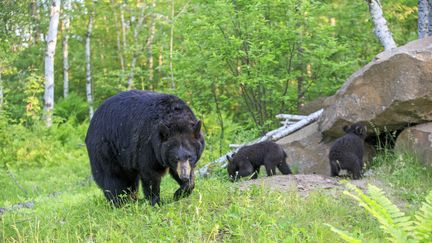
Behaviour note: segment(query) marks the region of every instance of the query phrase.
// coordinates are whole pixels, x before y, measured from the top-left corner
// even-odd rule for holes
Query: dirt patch
[[[297,174],[295,175],[279,175],[268,177],[264,177],[239,183],[239,187],[242,191],[253,185],[265,186],[272,190],[283,191],[297,191],[301,197],[307,197],[311,191],[326,191],[332,194],[346,190],[345,185],[340,181],[348,179],[346,178],[336,177],[332,177],[316,174]],[[372,184],[384,189],[388,193],[387,189],[383,187],[383,183],[372,177],[366,177],[359,180],[350,180],[350,182],[365,191],[368,184]]]

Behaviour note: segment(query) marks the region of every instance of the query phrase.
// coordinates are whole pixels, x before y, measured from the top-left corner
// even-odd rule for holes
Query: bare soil
[[[365,191],[368,184],[372,184],[381,188],[388,193],[392,194],[390,188],[386,188],[382,182],[373,177],[366,177],[359,180],[351,180],[347,177],[332,177],[316,174],[298,174],[294,175],[279,175],[268,177],[263,177],[253,180],[244,181],[239,183],[239,187],[242,191],[253,185],[263,186],[267,187],[271,190],[284,191],[297,191],[300,196],[307,197],[312,191],[323,191],[332,194],[337,194],[347,189],[341,181],[344,180],[350,180],[350,183],[355,185]]]

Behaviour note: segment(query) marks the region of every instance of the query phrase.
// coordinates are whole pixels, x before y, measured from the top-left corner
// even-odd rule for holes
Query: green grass
[[[405,153],[403,154],[395,154],[390,151],[386,150],[374,159],[374,165],[372,169],[376,175],[375,176],[380,178],[383,181],[395,192],[395,196],[410,203],[416,204],[421,202],[429,191],[432,190],[432,170],[431,166],[426,166],[415,159],[415,157]]]
[[[10,169],[15,179],[4,169],[0,169],[0,207],[9,207],[14,203],[33,200],[36,204],[34,208],[9,211],[0,216],[0,242],[52,242],[80,242],[85,241],[106,242],[183,241],[200,241],[267,242],[271,241],[294,242],[338,242],[342,241],[325,224],[326,222],[360,237],[365,241],[382,241],[384,237],[377,222],[347,197],[341,194],[331,195],[322,192],[314,192],[304,199],[295,192],[273,192],[264,187],[256,186],[242,192],[236,183],[227,182],[225,172],[219,172],[213,177],[197,179],[197,187],[190,197],[177,201],[172,201],[172,196],[177,187],[176,183],[169,177],[165,177],[161,187],[162,207],[152,207],[142,199],[136,203],[131,203],[119,209],[114,209],[107,204],[101,192],[92,181],[88,180],[90,166],[84,157],[74,163],[41,168],[17,169]],[[431,169],[420,165],[409,156],[399,157],[395,155],[380,155],[374,168],[373,177],[382,178],[383,185],[402,190],[392,190],[402,200],[415,203],[422,200],[427,192],[432,188]],[[28,192],[25,194],[18,184]]]

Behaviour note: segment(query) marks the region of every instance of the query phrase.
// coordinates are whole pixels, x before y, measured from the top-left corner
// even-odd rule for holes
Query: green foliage
[[[30,129],[21,124],[11,124],[9,119],[0,115],[0,145],[2,145],[0,149],[0,167],[9,168],[43,167],[57,165],[64,163],[64,156],[68,156],[72,158],[77,155],[76,147],[83,147],[83,135],[86,131],[87,125],[76,125],[74,121],[70,120],[60,125],[58,119],[51,129],[47,129],[40,121],[35,123]]]
[[[244,130],[263,133],[279,124],[274,115],[278,113],[295,113],[300,104],[321,96],[332,95],[353,72],[371,60],[382,48],[373,33],[373,25],[365,2],[334,0],[329,1],[293,0],[269,1],[258,0],[248,1],[197,1],[175,0],[174,21],[171,20],[170,3],[157,1],[155,9],[147,6],[142,30],[135,29],[142,5],[141,1],[113,2],[73,1],[73,8],[69,13],[72,18],[69,42],[69,90],[85,101],[85,76],[84,39],[87,29],[89,7],[94,6],[95,14],[92,38],[91,61],[94,101],[96,107],[106,98],[127,88],[127,78],[131,71],[132,58],[137,57],[134,83],[136,88],[172,93],[186,100],[204,118],[216,113],[219,125],[230,119]],[[45,2],[25,0],[18,4],[13,1],[5,1],[0,10],[0,22],[7,27],[0,30],[1,43],[0,48],[1,66],[0,70],[5,87],[7,105],[6,109],[13,120],[22,121],[29,125],[40,116],[41,93],[25,93],[33,84],[43,76],[43,59],[46,46],[40,37],[48,29],[49,13]],[[412,0],[383,1],[383,10],[397,42],[401,45],[416,38],[416,1]],[[66,32],[60,28],[55,59],[55,107],[60,104],[57,113],[62,119],[69,117],[65,112],[69,109],[75,110],[78,122],[85,120],[80,113],[81,105],[76,96],[65,102],[62,96],[63,61],[61,41]],[[152,13],[157,14],[155,34],[151,52],[148,45]],[[172,59],[170,51],[171,26],[174,30]],[[125,20],[124,33],[121,26],[121,14]],[[150,70],[150,57],[153,57],[153,69]],[[72,102],[75,108],[67,107],[66,102]],[[32,104],[32,110],[24,109],[28,104]],[[173,68],[171,73],[171,58]]]
[[[372,172],[383,175],[383,180],[386,181],[395,189],[397,188],[397,196],[411,203],[415,203],[421,201],[432,186],[432,170],[430,166],[425,165],[416,159],[416,157],[406,153],[400,154],[396,154],[392,151],[388,149],[380,152],[379,156],[376,156],[372,164]]]
[[[421,208],[416,212],[415,217],[416,221],[415,222],[415,230],[416,238],[417,238],[421,241],[427,242],[431,242],[432,240],[432,190],[426,197],[424,202],[422,204]]]
[[[414,219],[403,212],[385,196],[383,191],[377,187],[372,185],[368,185],[368,196],[362,190],[355,186],[349,183],[345,186],[350,190],[343,192],[358,202],[360,206],[364,208],[370,214],[377,219],[380,224],[380,227],[387,236],[387,239],[392,242],[428,242],[432,237],[432,209],[431,198],[432,200],[432,192],[431,190],[421,208],[417,212]],[[348,242],[359,242],[359,241],[346,232],[339,230],[331,226],[332,231],[340,235],[340,237]]]
[[[75,93],[71,92],[67,98],[60,98],[58,102],[56,104],[54,110],[54,115],[61,119],[68,120],[74,120],[80,123],[84,122],[87,118],[88,114],[88,106],[85,100],[80,96]]]
[[[24,117],[21,121],[28,125],[32,124],[40,120],[41,116],[41,112],[43,105],[43,101],[41,100],[41,96],[44,91],[44,78],[36,74],[36,72],[31,72],[29,76],[26,79],[24,93],[26,96],[25,102],[26,102]]]

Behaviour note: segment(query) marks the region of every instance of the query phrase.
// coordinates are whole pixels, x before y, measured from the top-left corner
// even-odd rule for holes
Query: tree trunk
[[[44,105],[44,119],[48,128],[52,125],[52,115],[54,107],[54,58],[57,39],[57,34],[59,21],[60,11],[60,0],[53,0],[50,9],[50,19],[49,28],[46,39],[47,45],[45,56],[45,82]]]
[[[133,55],[131,64],[131,68],[128,79],[128,88],[129,90],[134,88],[134,73],[137,59],[141,53],[141,48],[137,49],[139,45],[139,43],[138,39],[140,30],[144,20],[144,16],[145,6],[142,6],[141,9],[140,15],[138,19],[138,23],[134,30],[134,34],[133,36],[134,42],[133,51]]]
[[[92,119],[94,111],[93,110],[93,99],[92,90],[91,69],[91,51],[90,40],[92,32],[93,18],[93,14],[91,11],[90,13],[88,25],[88,28],[86,36],[85,49],[86,69],[86,92],[87,100],[89,108],[89,113],[90,119]]]
[[[163,45],[161,44],[159,48],[158,65],[158,69],[157,67],[158,73],[158,78],[157,83],[155,87],[156,89],[161,81],[162,75],[163,56]]]
[[[428,17],[429,11],[428,0],[419,0],[418,3],[418,38],[420,39],[427,36],[428,34]]]
[[[213,81],[212,86],[211,90],[215,104],[216,112],[218,119],[218,123],[220,127],[221,130],[219,140],[219,156],[223,155],[222,154],[224,137],[224,123],[222,113],[220,109],[218,97],[217,92],[216,85]]]
[[[375,34],[381,43],[384,47],[385,50],[388,50],[397,47],[397,46],[387,25],[387,21],[385,20],[379,0],[365,0],[368,4],[371,16],[375,26],[374,31]]]
[[[32,38],[31,38],[33,43],[31,44],[37,44],[39,40],[40,36],[40,23],[39,10],[37,0],[32,0],[30,4],[31,17],[32,21],[33,30],[32,31]]]
[[[4,96],[3,85],[3,81],[1,75],[1,71],[2,71],[0,68],[0,111],[2,110],[4,102]]]
[[[154,64],[153,53],[153,42],[156,31],[155,24],[155,17],[154,13],[156,8],[156,4],[155,0],[153,0],[152,3],[152,15],[151,19],[149,35],[147,43],[148,51],[149,72],[149,80],[150,84],[153,84],[154,78],[154,72],[153,68]]]
[[[120,63],[121,70],[120,79],[121,83],[122,83],[124,76],[125,71],[124,54],[124,46],[122,46],[122,41],[121,43],[122,35],[124,36],[124,21],[123,10],[123,5],[120,5],[121,21],[121,26],[119,23],[118,15],[115,9],[113,9],[115,22],[116,23],[117,33],[117,50]],[[114,1],[112,0],[111,1],[112,6],[116,6]],[[124,37],[124,41],[125,43],[125,39]]]
[[[63,49],[63,75],[64,81],[63,94],[65,98],[68,97],[69,91],[69,66],[68,53],[69,55],[68,49],[68,45],[70,26],[70,16],[71,4],[71,0],[65,0],[64,5],[64,19],[63,21],[64,33],[62,45]]]
[[[169,64],[171,80],[171,88],[174,89],[175,89],[174,75],[173,72],[173,47],[174,29],[174,21],[175,23],[174,14],[175,11],[174,6],[174,0],[171,0],[171,20],[170,37],[170,41],[169,60]]]
[[[432,36],[432,0],[429,0],[428,9],[429,9],[428,14],[428,36]]]

